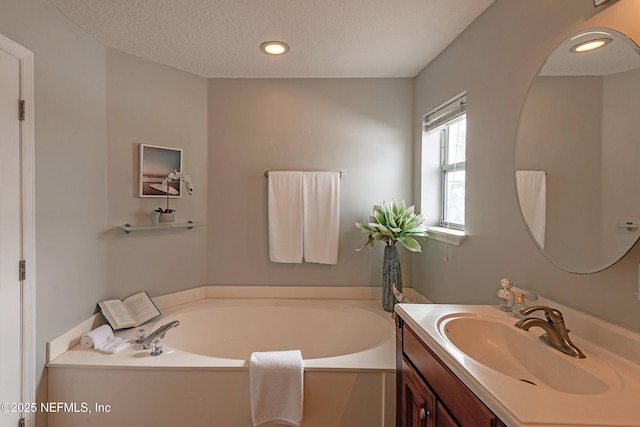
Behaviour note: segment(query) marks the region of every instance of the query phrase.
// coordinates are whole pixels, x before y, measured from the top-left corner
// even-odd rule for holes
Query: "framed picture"
[[[139,158],[140,162],[139,173],[139,197],[168,197],[177,198],[181,197],[181,186],[179,181],[166,184],[161,183],[169,173],[176,171],[182,172],[182,149],[157,146],[144,144],[140,144],[140,151]]]

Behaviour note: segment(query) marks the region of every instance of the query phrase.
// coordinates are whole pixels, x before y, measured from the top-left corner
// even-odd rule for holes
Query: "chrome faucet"
[[[562,313],[558,310],[545,306],[534,306],[525,309],[520,312],[522,315],[527,316],[536,311],[544,311],[546,321],[542,319],[534,317],[526,317],[518,321],[515,326],[527,331],[532,327],[536,326],[541,328],[546,332],[538,338],[548,345],[564,353],[576,358],[584,358],[586,357],[581,350],[572,343],[568,335],[569,332],[565,325]]]
[[[154,341],[155,340],[164,338],[166,332],[170,329],[178,326],[179,322],[177,319],[173,321],[161,326],[145,338],[141,342],[143,349],[149,349]]]

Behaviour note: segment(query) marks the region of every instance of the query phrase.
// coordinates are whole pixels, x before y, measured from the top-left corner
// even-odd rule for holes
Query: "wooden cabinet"
[[[403,426],[410,427],[435,427],[433,414],[435,414],[436,408],[436,398],[422,379],[414,370],[410,365],[403,361],[402,364],[401,387],[402,401],[397,407],[402,413]]]
[[[396,326],[397,326],[397,362],[398,374],[397,407],[399,412],[397,418],[397,427],[500,427],[504,425],[459,379],[399,317]]]

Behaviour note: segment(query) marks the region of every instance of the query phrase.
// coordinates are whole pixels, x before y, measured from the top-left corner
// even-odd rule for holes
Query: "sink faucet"
[[[522,310],[521,314],[527,316],[536,311],[543,311],[547,320],[534,317],[526,317],[518,321],[515,326],[527,331],[532,327],[536,326],[541,328],[546,332],[538,338],[550,346],[564,353],[577,358],[584,358],[586,357],[581,350],[572,343],[568,335],[569,332],[565,325],[562,313],[558,310],[545,306],[534,306]]]
[[[173,321],[161,326],[145,338],[141,343],[143,349],[149,349],[154,340],[163,338],[168,330],[175,327],[179,325],[178,319]]]

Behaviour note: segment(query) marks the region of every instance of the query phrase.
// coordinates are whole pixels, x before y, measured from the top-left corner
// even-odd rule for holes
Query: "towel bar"
[[[264,172],[264,176],[267,177],[268,177],[268,175],[270,171],[269,172],[268,170]],[[340,177],[341,179],[342,175],[342,171],[339,171]],[[311,172],[315,172],[313,171],[308,171]]]

